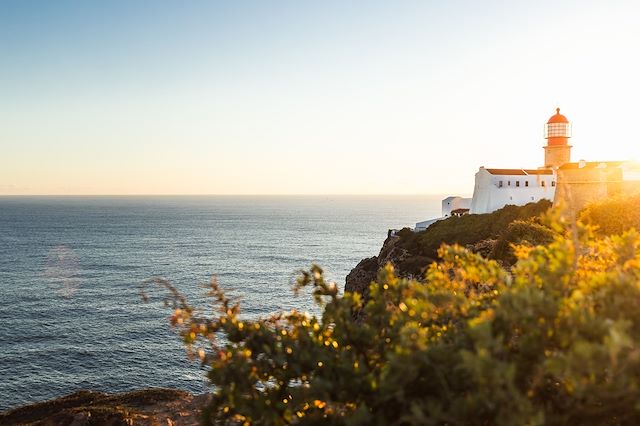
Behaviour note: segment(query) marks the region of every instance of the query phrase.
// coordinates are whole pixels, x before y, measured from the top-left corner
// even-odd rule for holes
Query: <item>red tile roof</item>
[[[463,214],[469,212],[470,209],[468,208],[458,208],[460,209],[455,209],[450,212],[453,214]]]
[[[526,175],[526,174],[523,169],[486,169],[490,174],[495,175]]]
[[[552,170],[548,169],[486,169],[490,174],[495,175],[551,175],[553,174]]]
[[[553,171],[549,169],[525,169],[524,171],[529,175],[552,175],[553,173]]]

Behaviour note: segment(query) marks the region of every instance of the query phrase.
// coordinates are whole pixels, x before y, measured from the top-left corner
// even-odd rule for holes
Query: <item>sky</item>
[[[543,126],[558,106],[573,123],[572,159],[602,160],[640,159],[640,140],[637,129],[640,94],[640,4],[636,1],[348,1],[95,1],[3,0],[0,4],[0,194],[471,194],[478,167],[539,167],[543,160]]]

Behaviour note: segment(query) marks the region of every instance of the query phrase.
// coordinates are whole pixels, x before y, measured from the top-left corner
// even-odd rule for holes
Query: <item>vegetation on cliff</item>
[[[407,274],[421,275],[421,270],[430,263],[438,259],[438,250],[442,244],[457,244],[465,246],[489,239],[498,239],[503,236],[509,225],[515,221],[526,221],[538,217],[551,207],[551,203],[547,200],[542,200],[536,203],[530,203],[524,206],[509,205],[489,214],[480,214],[464,215],[460,217],[453,217],[434,223],[424,231],[416,233],[406,228],[399,232],[398,246],[407,250],[408,256],[396,267]]]
[[[426,268],[438,258],[437,251],[441,244],[457,244],[462,245],[485,257],[495,259],[508,266],[515,262],[515,256],[512,249],[512,244],[525,244],[536,245],[550,242],[554,232],[540,223],[540,216],[552,206],[546,199],[536,203],[531,203],[524,206],[507,206],[490,214],[474,215],[467,215],[460,217],[452,217],[435,223],[424,231],[416,233],[406,228],[400,231],[398,235],[387,238],[378,256],[364,259],[352,270],[346,278],[345,290],[360,293],[366,300],[370,283],[376,279],[377,271],[388,263],[392,263],[398,275],[405,277],[422,277]]]
[[[210,285],[216,312],[212,316],[200,314],[177,296],[172,323],[179,328],[187,346],[208,366],[213,395],[205,413],[208,424],[228,420],[250,424],[479,424],[636,424],[640,422],[640,319],[637,303],[640,298],[640,235],[633,230],[614,236],[600,236],[590,226],[566,223],[554,212],[536,221],[550,242],[545,245],[526,244],[515,247],[516,264],[508,272],[498,263],[458,245],[445,245],[437,251],[442,260],[429,266],[422,281],[398,277],[391,264],[381,270],[371,286],[366,304],[359,293],[348,292],[339,297],[336,285],[326,281],[319,266],[301,274],[294,289],[309,287],[323,311],[320,317],[294,311],[266,319],[248,320],[240,315],[240,305],[226,297],[215,281]],[[516,239],[536,228],[518,223],[508,232]],[[362,309],[367,313],[366,323],[353,322],[352,311]]]
[[[492,259],[500,260],[505,265],[512,265],[518,260],[514,251],[514,245],[527,245],[531,246],[544,245],[551,243],[556,235],[555,231],[541,223],[538,216],[525,221],[516,220],[508,224],[499,236],[488,255]]]
[[[580,217],[581,221],[597,228],[597,232],[601,235],[610,235],[619,234],[632,227],[640,227],[640,195],[636,195],[629,197],[619,197],[611,198],[589,205],[581,212]]]

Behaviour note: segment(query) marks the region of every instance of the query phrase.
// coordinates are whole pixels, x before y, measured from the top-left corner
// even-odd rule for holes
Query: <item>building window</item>
[[[501,189],[503,186],[503,181],[501,181],[503,180],[499,181],[499,185],[498,185]]]
[[[529,186],[529,182],[527,181],[525,181],[525,187],[528,187]]]
[[[520,181],[516,181],[516,187],[519,187],[520,185]]]
[[[509,180],[508,182],[508,186],[510,186],[511,182]]]
[[[546,182],[544,181],[545,180],[541,181],[541,186],[544,187],[546,186]]]
[[[551,184],[552,187],[555,187],[556,186],[556,182],[554,181],[552,181]]]

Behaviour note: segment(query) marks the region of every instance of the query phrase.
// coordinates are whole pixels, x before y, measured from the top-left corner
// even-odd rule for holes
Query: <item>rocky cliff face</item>
[[[442,244],[459,244],[484,257],[491,258],[508,267],[512,257],[510,250],[495,251],[498,245],[509,248],[511,243],[519,243],[525,240],[533,244],[542,244],[548,240],[550,231],[544,231],[536,220],[552,206],[548,200],[542,200],[522,206],[508,205],[490,214],[472,215],[465,215],[461,217],[453,217],[436,222],[424,231],[416,233],[406,228],[386,239],[378,255],[361,261],[346,277],[345,291],[361,293],[366,300],[370,283],[376,279],[378,270],[390,262],[394,266],[397,274],[403,277],[414,278],[422,277],[426,268],[438,258],[437,251]]]
[[[368,296],[368,290],[370,283],[376,279],[378,270],[389,262],[396,268],[411,255],[406,249],[398,246],[400,238],[396,236],[390,236],[385,241],[378,255],[364,259],[357,264],[346,277],[345,291],[361,293],[365,298]]]
[[[168,389],[146,389],[138,391],[118,394],[111,394],[89,391],[80,391],[70,395],[52,400],[16,408],[0,414],[0,425],[21,424],[54,426],[61,425],[88,426],[93,425],[173,425],[194,426],[200,424],[201,407],[207,402],[207,395],[195,396],[183,391]]]
[[[378,271],[388,263],[392,264],[400,276],[411,277],[415,277],[422,274],[419,272],[422,271],[435,260],[428,257],[422,256],[417,256],[405,248],[400,246],[400,237],[396,236],[391,236],[385,240],[381,249],[378,255],[364,259],[355,266],[346,277],[345,291],[353,292],[357,292],[363,295],[366,300],[368,296],[370,282],[375,281]],[[467,244],[466,248],[485,257],[489,257],[498,240],[489,238],[471,244]]]

